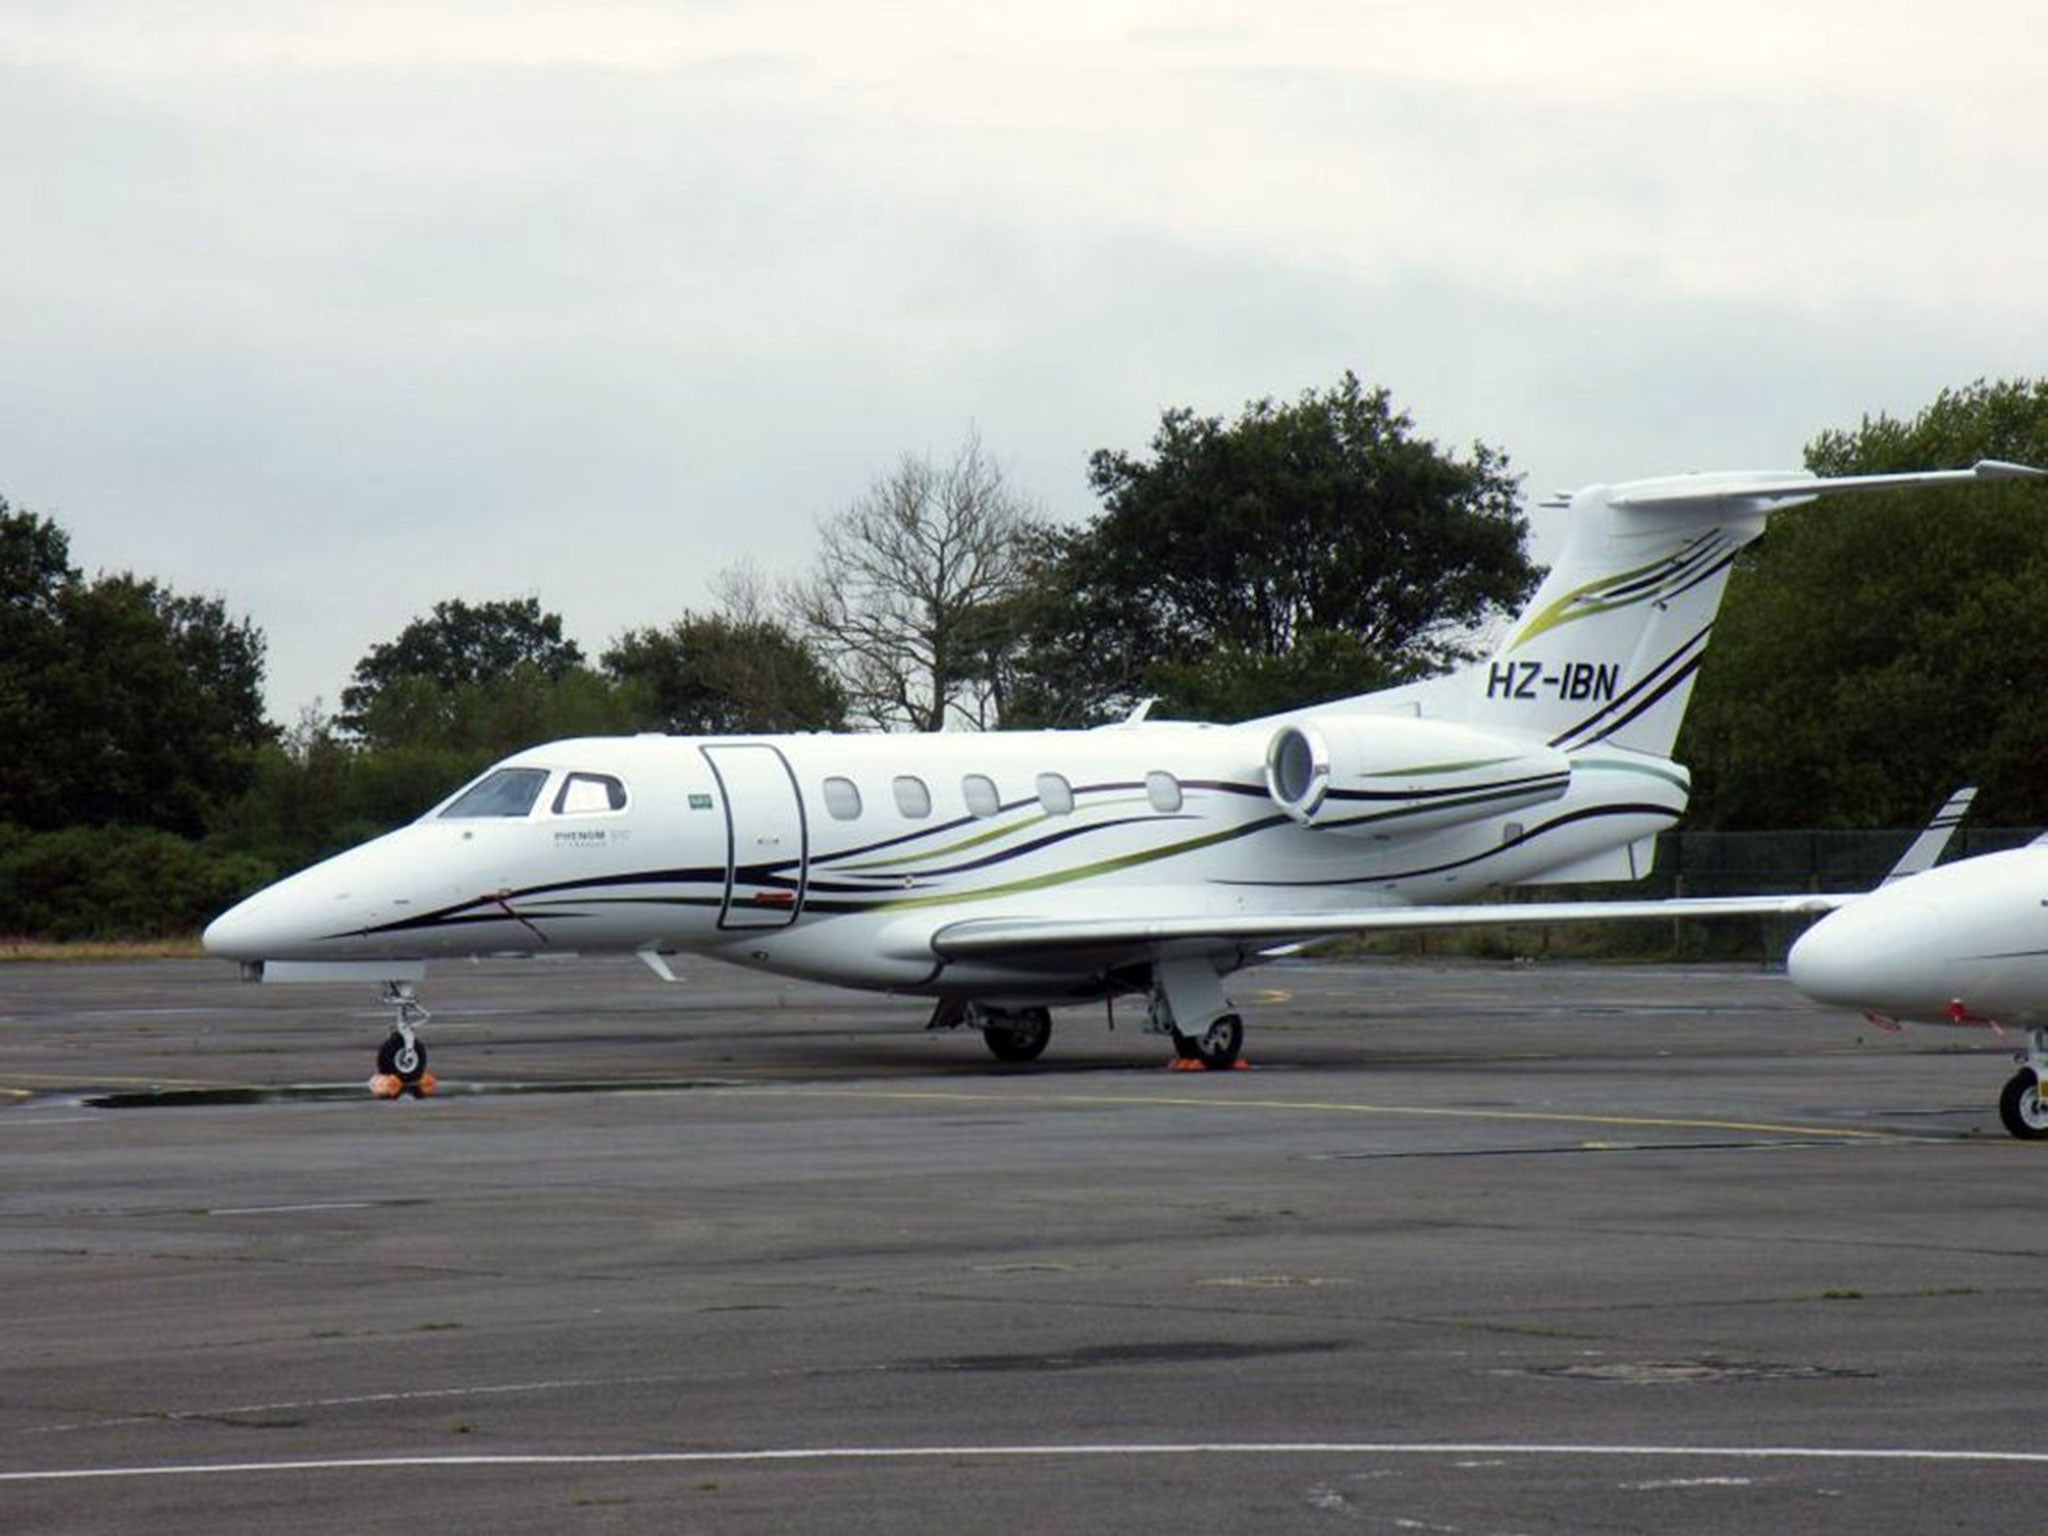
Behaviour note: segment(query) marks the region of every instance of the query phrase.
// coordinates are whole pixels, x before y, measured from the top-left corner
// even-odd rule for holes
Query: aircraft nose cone
[[[282,935],[277,924],[267,913],[260,893],[241,902],[213,920],[202,933],[202,944],[207,953],[218,958],[247,962],[271,958]]]
[[[1817,1001],[1843,1006],[1858,1006],[1864,999],[1858,988],[1867,987],[1870,977],[1859,963],[1863,953],[1853,934],[1836,925],[1843,913],[1834,913],[1815,925],[1795,941],[1787,956],[1788,977],[1800,992]]]
[[[241,962],[311,958],[321,950],[323,938],[334,924],[331,898],[309,871],[258,891],[216,918],[201,934],[205,950],[216,957]]]
[[[1946,1001],[1944,967],[1935,963],[1927,939],[1932,914],[1923,903],[1874,897],[1828,916],[1795,941],[1787,957],[1788,976],[1797,989],[1815,1001],[1897,1017],[1936,1013]]]

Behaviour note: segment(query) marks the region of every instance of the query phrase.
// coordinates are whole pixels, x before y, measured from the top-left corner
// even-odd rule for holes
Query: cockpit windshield
[[[443,818],[524,817],[531,811],[549,778],[548,770],[538,768],[500,768],[490,773],[461,794],[439,814]]]

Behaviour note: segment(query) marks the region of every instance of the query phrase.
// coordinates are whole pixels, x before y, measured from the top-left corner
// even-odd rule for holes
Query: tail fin
[[[1527,732],[1566,752],[1603,742],[1658,757],[1670,756],[1737,552],[1763,532],[1769,514],[1831,494],[2048,475],[2048,471],[1986,460],[1967,470],[1820,479],[1802,471],[1693,475],[1592,487],[1571,495],[1563,553],[1491,658],[1451,676],[1371,698],[1370,708],[1410,708],[1463,723]]]

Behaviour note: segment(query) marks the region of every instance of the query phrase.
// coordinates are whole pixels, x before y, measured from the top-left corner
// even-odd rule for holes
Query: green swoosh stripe
[[[1646,764],[1604,759],[1574,759],[1574,770],[1587,769],[1635,774],[1662,780],[1689,794],[1690,788],[1689,776],[1682,771],[1675,771]]]
[[[889,873],[953,856],[961,852],[1034,830],[1054,819],[1051,813],[1041,811],[1018,821],[999,826],[941,846],[910,855],[835,867],[831,872],[843,874],[878,872]],[[1093,810],[1145,803],[1142,797],[1125,797],[1091,802],[1089,809]]]
[[[1366,778],[1385,778],[1441,775],[1495,766],[1515,760],[1507,755],[1483,759],[1416,766],[1365,774]]]
[[[1533,617],[1506,649],[1513,650],[1551,629],[1579,619],[1623,609],[1656,599],[1662,587],[1653,587],[1623,600],[1602,602],[1597,595],[1637,581],[1672,562],[1667,558],[1624,572],[1602,577],[1564,594]]]
[[[986,900],[1003,896],[1043,890],[1158,861],[1239,838],[1285,823],[1289,819],[1282,815],[1275,815],[1160,847],[1138,851],[1040,875],[963,892],[911,897],[879,904],[874,910],[902,911]]]

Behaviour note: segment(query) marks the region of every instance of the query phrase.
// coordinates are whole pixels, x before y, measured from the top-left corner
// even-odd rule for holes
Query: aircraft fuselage
[[[1683,811],[1686,776],[1670,763],[1607,745],[1566,760],[1535,742],[1492,742],[1488,758],[1440,762],[1444,742],[1410,717],[1354,715],[1345,723],[1392,745],[1388,769],[1353,776],[1369,788],[1335,790],[1312,810],[1279,802],[1266,765],[1277,723],[1218,728],[1155,722],[1099,731],[911,736],[810,735],[722,739],[647,736],[562,741],[515,754],[479,783],[517,779],[513,800],[465,792],[413,823],[265,889],[215,922],[205,939],[213,953],[253,961],[376,961],[509,953],[682,950],[848,985],[934,995],[1064,998],[1099,994],[1114,952],[1091,956],[1083,969],[1039,956],[1003,965],[941,961],[929,941],[936,927],[967,916],[1060,916],[1077,906],[1173,919],[1459,901],[1490,885],[1519,882],[1652,837]]]

